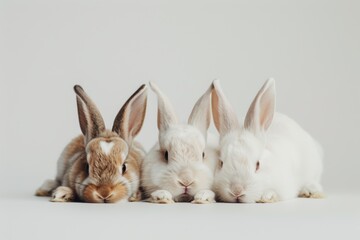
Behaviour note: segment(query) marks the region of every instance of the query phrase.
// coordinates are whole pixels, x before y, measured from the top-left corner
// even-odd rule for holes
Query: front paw
[[[151,194],[151,201],[152,203],[167,204],[174,203],[171,193],[165,190],[157,190],[152,193]]]
[[[322,192],[322,188],[320,184],[309,184],[311,185],[304,186],[300,191],[298,195],[298,197],[305,198],[313,198],[320,199],[325,197],[324,193]]]
[[[215,201],[215,193],[213,191],[209,190],[201,190],[203,191],[199,191],[194,197],[194,199],[191,203],[197,204],[201,204],[214,203]]]
[[[56,188],[52,195],[52,197],[50,201],[55,202],[69,202],[73,201],[75,197],[74,194],[73,190],[71,188],[63,186],[60,186]]]
[[[136,192],[132,194],[128,200],[131,202],[136,202],[141,201],[142,197],[141,191],[136,191]]]
[[[278,195],[273,191],[271,190],[267,191],[265,191],[262,195],[260,199],[255,202],[257,203],[273,203],[279,201]]]

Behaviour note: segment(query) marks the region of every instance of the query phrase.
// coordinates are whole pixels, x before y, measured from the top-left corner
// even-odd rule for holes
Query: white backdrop
[[[68,238],[89,239],[139,238],[143,239],[228,238],[244,238],[279,239],[331,238],[359,238],[360,210],[359,168],[360,104],[360,2],[347,0],[282,0],[263,1],[193,0],[172,1],[164,0],[65,0],[61,1],[43,0],[0,0],[0,184],[0,239],[64,239]],[[250,103],[267,77],[276,78],[277,94],[277,109],[294,118],[322,144],[326,153],[323,183],[328,196],[325,200],[312,200],[302,199],[267,205],[219,204],[197,206],[185,203],[166,206],[142,203],[105,205],[77,204],[52,204],[45,198],[33,197],[34,190],[46,179],[54,177],[57,158],[66,143],[80,133],[73,84],[81,84],[96,103],[110,127],[117,112],[129,96],[143,83],[154,80],[171,99],[181,120],[186,121],[195,102],[216,78],[220,79],[225,92],[240,118],[244,116]],[[154,94],[149,90],[147,116],[138,139],[148,150],[157,139],[156,114],[157,103]]]
[[[1,133],[0,180],[3,186],[0,195],[6,196],[26,194],[31,195],[44,179],[54,177],[56,161],[62,149],[70,139],[80,133],[76,110],[75,95],[72,89],[74,84],[81,84],[97,104],[109,128],[118,111],[127,98],[143,83],[154,80],[171,99],[181,120],[186,121],[194,103],[209,86],[213,79],[220,78],[224,91],[240,117],[244,116],[251,101],[265,80],[270,76],[276,78],[277,94],[277,109],[295,119],[323,145],[326,156],[323,182],[328,194],[358,192],[360,162],[358,154],[360,129],[360,27],[360,1],[279,1],[204,1],[148,1],[144,0],[100,1],[62,1],[40,0],[9,1],[0,0],[0,75]],[[156,97],[149,91],[148,100],[148,110],[143,129],[138,138],[148,150],[157,139],[156,114]]]

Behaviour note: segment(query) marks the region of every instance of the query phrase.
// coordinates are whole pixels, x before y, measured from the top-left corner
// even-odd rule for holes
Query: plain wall
[[[259,88],[268,77],[276,78],[277,98],[277,109],[295,119],[323,145],[326,154],[323,184],[328,193],[358,191],[360,162],[358,154],[360,129],[358,125],[360,121],[360,27],[360,1],[131,1],[2,1],[0,3],[0,90],[1,118],[0,181],[4,185],[0,195],[27,193],[32,194],[45,179],[54,177],[57,159],[61,151],[71,138],[80,133],[74,94],[72,86],[80,83],[96,103],[110,128],[117,112],[129,96],[143,83],[154,80],[170,98],[181,120],[186,121],[194,104],[210,85],[213,79],[219,78],[224,91],[241,120]],[[157,141],[156,113],[157,105],[155,95],[149,90],[148,99],[148,110],[142,131],[137,139],[148,149]]]

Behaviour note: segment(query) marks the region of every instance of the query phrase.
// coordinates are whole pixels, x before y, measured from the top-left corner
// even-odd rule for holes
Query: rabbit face
[[[220,201],[231,202],[255,202],[258,198],[261,192],[262,174],[262,157],[265,151],[263,143],[255,136],[250,132],[245,130],[241,133],[237,132],[224,137],[221,144],[220,158],[216,172],[214,186],[215,192],[217,192]]]
[[[156,177],[157,181],[156,185],[163,189],[167,189],[175,198],[175,200],[183,194],[194,196],[199,190],[211,188],[213,178],[212,173],[205,163],[206,154],[205,151],[205,139],[201,132],[194,127],[189,125],[176,125],[178,126],[171,127],[160,135],[160,149],[158,152],[159,163],[162,170],[157,172]]]
[[[128,147],[125,141],[119,137],[117,137],[115,133],[109,133],[112,137],[99,137],[92,140],[87,144],[86,151],[87,165],[85,166],[88,176],[78,188],[77,190],[81,192],[85,202],[114,202],[126,198],[131,191],[130,180],[131,182],[131,172],[127,165],[126,160],[128,153]]]

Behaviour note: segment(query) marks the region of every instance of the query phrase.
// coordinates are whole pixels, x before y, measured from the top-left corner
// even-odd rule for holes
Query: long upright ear
[[[211,114],[211,95],[213,87],[213,85],[211,85],[207,91],[202,95],[196,103],[192,111],[188,120],[188,123],[198,128],[206,138],[208,129],[210,124]]]
[[[146,112],[147,100],[147,89],[145,84],[142,84],[133,94],[126,102],[120,110],[115,119],[113,125],[112,131],[117,133],[130,145],[133,139],[140,131],[142,127]]]
[[[175,124],[178,122],[176,115],[171,104],[169,100],[161,91],[155,83],[151,82],[150,81],[150,86],[152,90],[156,93],[158,100],[158,112],[157,121],[158,129],[161,131],[165,131],[170,125]]]
[[[85,137],[85,143],[89,142],[92,139],[98,136],[105,130],[105,126],[104,121],[99,111],[96,106],[93,102],[85,92],[81,86],[75,84],[74,89],[76,95],[79,121],[81,130]]]
[[[220,134],[221,137],[225,135],[233,130],[239,129],[240,127],[237,117],[233,109],[224,94],[221,88],[219,80],[215,80],[213,83],[212,100],[212,110],[214,122],[215,125]]]
[[[244,124],[245,128],[254,131],[252,132],[266,131],[271,124],[274,115],[275,109],[275,81],[272,79],[268,79],[262,87],[257,94],[250,107],[247,113]]]

